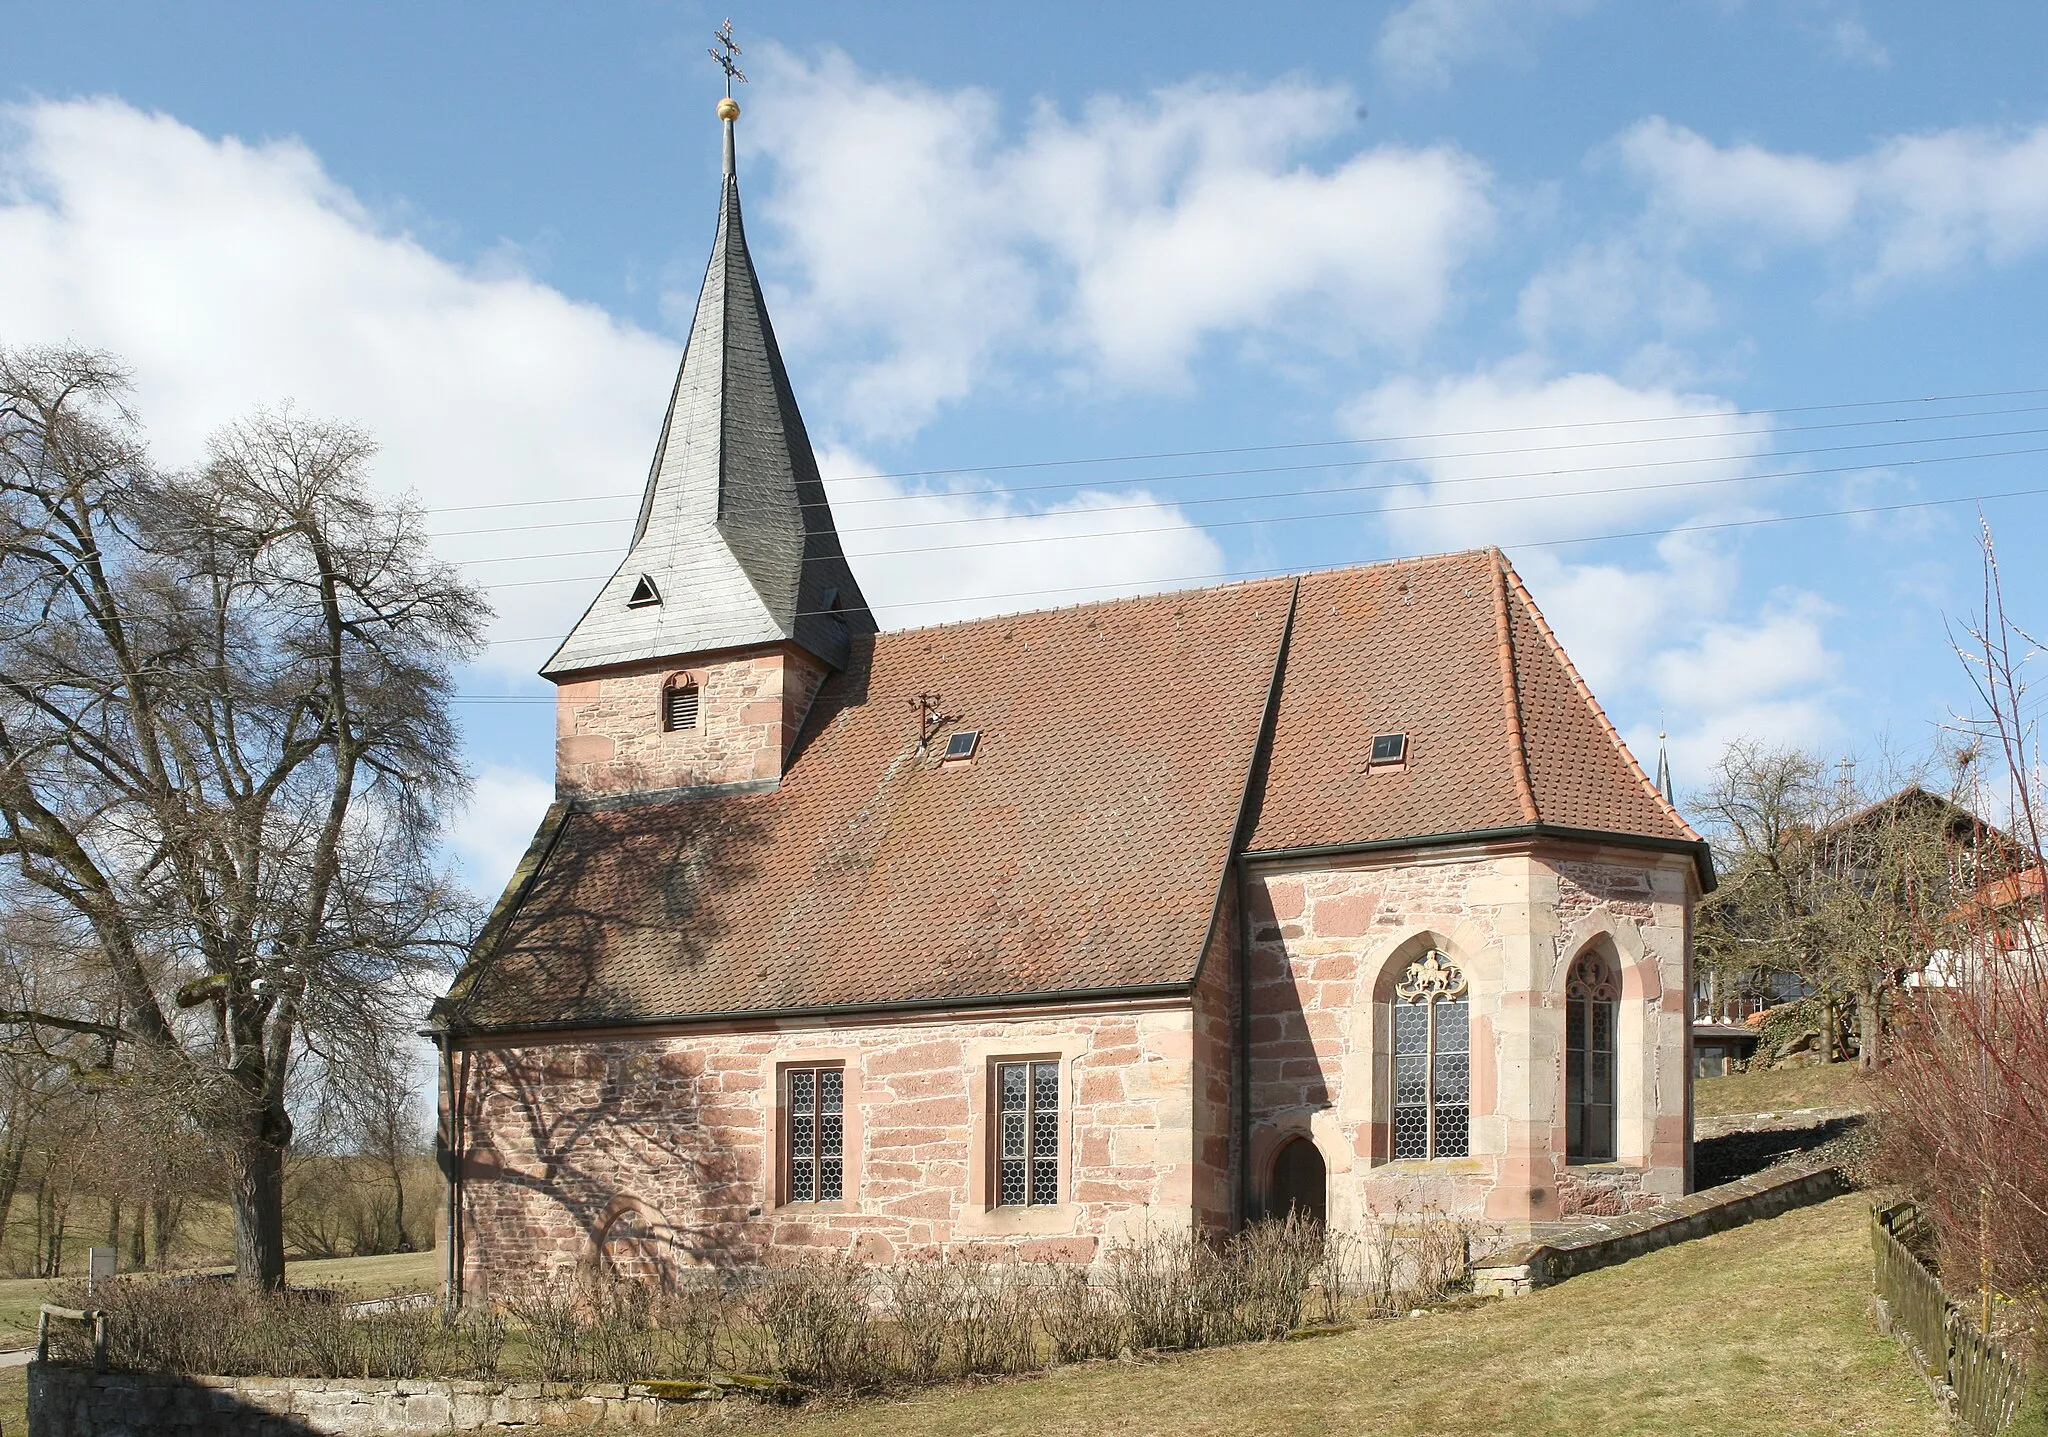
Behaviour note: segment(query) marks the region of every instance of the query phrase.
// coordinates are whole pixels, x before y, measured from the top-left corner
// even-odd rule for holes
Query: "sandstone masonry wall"
[[[1323,866],[1273,867],[1249,878],[1253,1200],[1261,1201],[1273,1154],[1296,1132],[1313,1138],[1328,1165],[1330,1218],[1340,1229],[1362,1226],[1375,1214],[1425,1207],[1511,1226],[1652,1204],[1686,1190],[1688,1094],[1684,995],[1688,990],[1690,872],[1686,859],[1587,848],[1553,853],[1464,851]],[[1470,981],[1471,1132],[1469,1157],[1397,1162],[1391,1159],[1391,988],[1409,962],[1431,946],[1446,951]],[[1607,1168],[1564,1163],[1564,974],[1581,952],[1602,945],[1622,974],[1618,1054],[1618,1163]]]
[[[468,1295],[570,1272],[603,1250],[627,1267],[654,1259],[683,1267],[757,1263],[773,1251],[849,1252],[880,1262],[903,1250],[970,1242],[1004,1242],[1031,1255],[1090,1261],[1106,1237],[1190,1223],[1197,1180],[1192,1011],[1181,1005],[684,1033],[660,1037],[491,1046],[464,1054],[467,1150],[461,1157],[461,1252]],[[996,1208],[990,1199],[990,1069],[996,1058],[1051,1058],[1062,1065],[1060,1203],[1054,1207]],[[785,1124],[777,1103],[788,1066],[841,1065],[846,1089],[846,1200],[834,1203],[786,1203],[777,1145]]]
[[[779,778],[787,755],[826,671],[815,659],[795,648],[781,648],[680,665],[664,664],[563,683],[557,693],[557,795],[564,798]],[[662,727],[662,692],[669,678],[687,673],[699,685],[699,715],[695,728],[670,733]]]

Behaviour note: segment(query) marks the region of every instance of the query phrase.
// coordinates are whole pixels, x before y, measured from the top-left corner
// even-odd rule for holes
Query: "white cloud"
[[[1653,682],[1659,696],[1675,707],[1691,710],[1746,707],[1796,688],[1830,680],[1838,669],[1837,657],[1827,650],[1821,624],[1827,610],[1810,596],[1802,596],[1788,608],[1765,613],[1757,623],[1746,625],[1719,623],[1709,625],[1694,644],[1658,655]]]
[[[1622,135],[1619,151],[1651,193],[1653,217],[1695,239],[1733,241],[1760,257],[1774,246],[1824,246],[1847,263],[1861,292],[1901,279],[1938,273],[1969,263],[2007,263],[2048,245],[2048,123],[2023,132],[1959,129],[1889,138],[1861,155],[1838,160],[1774,151],[1755,144],[1721,145],[1660,118],[1641,122]]]
[[[494,895],[508,882],[554,796],[552,779],[525,770],[498,764],[486,764],[476,778],[467,808],[449,825],[448,840],[466,868],[477,893]]]
[[[1632,237],[1614,236],[1581,246],[1539,271],[1525,286],[1518,300],[1518,323],[1532,343],[1542,345],[1567,337],[1608,343],[1635,335],[1644,326],[1665,335],[1686,335],[1709,327],[1716,319],[1716,306],[1711,291],[1667,258],[1648,251]]]
[[[1622,717],[1661,714],[1675,763],[1699,774],[1728,739],[1747,734],[1778,742],[1813,742],[1833,732],[1834,678],[1840,662],[1826,640],[1827,607],[1811,594],[1785,588],[1759,608],[1743,601],[1741,563],[1723,539],[1672,528],[1694,518],[1756,513],[1771,471],[1772,425],[1765,416],[1741,414],[1717,396],[1625,382],[1603,373],[1551,374],[1530,358],[1428,384],[1399,380],[1368,393],[1346,415],[1352,433],[1454,436],[1377,444],[1414,482],[1390,495],[1384,521],[1401,548],[1441,548],[1487,542],[1505,545],[1588,684]],[[1642,529],[1655,534],[1582,559],[1578,547],[1544,545],[1543,541]],[[1629,724],[1631,746],[1653,765],[1657,726]]]
[[[1878,40],[1861,21],[1849,16],[1837,16],[1822,25],[1823,39],[1830,52],[1845,62],[1873,69],[1888,69],[1891,64],[1891,56],[1887,47]]]
[[[885,627],[922,626],[994,613],[1042,608],[1189,585],[1221,573],[1227,566],[1220,547],[1177,507],[1143,490],[1083,490],[1035,508],[998,493],[972,493],[977,481],[965,476],[952,491],[915,489],[897,481],[840,477],[874,472],[854,454],[829,451],[819,455],[846,551],[856,567],[866,597]]]
[[[1392,530],[1411,546],[1440,547],[1595,535],[1609,528],[1653,522],[1683,510],[1723,509],[1743,488],[1720,483],[1759,473],[1771,442],[1767,419],[1730,412],[1723,400],[1661,387],[1634,387],[1601,373],[1547,374],[1537,360],[1525,359],[1427,384],[1403,378],[1383,385],[1355,401],[1343,419],[1350,432],[1363,436],[1449,434],[1467,437],[1380,442],[1376,452],[1403,461],[1396,471],[1415,480],[1388,498],[1386,519]]]
[[[412,490],[429,508],[559,497],[634,488],[643,473],[675,355],[673,345],[509,269],[502,258],[475,268],[450,262],[378,222],[300,141],[213,140],[170,118],[102,100],[22,106],[4,111],[0,164],[0,343],[78,342],[110,349],[134,367],[142,415],[165,461],[191,462],[209,430],[253,405],[291,398],[305,411],[365,424],[382,442],[378,481],[393,492]],[[534,531],[448,541],[442,550],[453,558],[532,553],[622,541],[629,510],[616,528],[558,531],[545,527],[569,509],[513,509],[434,517],[434,529],[539,525]],[[498,635],[560,633],[589,595],[572,585],[497,590]],[[484,580],[588,574],[601,562],[582,557],[479,568]],[[494,660],[530,672],[537,646],[499,648]]]
[[[799,303],[784,331],[792,345],[833,356],[834,414],[852,433],[895,435],[914,429],[980,384],[1016,380],[1007,362],[1024,356],[1063,364],[1076,386],[1175,387],[1208,344],[1273,336],[1323,349],[1411,344],[1431,329],[1449,306],[1451,274],[1491,228],[1486,172],[1454,148],[1378,146],[1319,169],[1301,157],[1344,136],[1355,106],[1348,91],[1285,80],[1257,90],[1203,81],[1162,89],[1140,102],[1098,96],[1073,120],[1041,105],[1015,140],[1005,139],[989,95],[868,79],[836,51],[811,64],[781,51],[770,56],[776,98],[745,123],[775,162],[766,211],[787,243],[776,270],[796,274]]]
[[[1535,35],[1550,22],[1591,12],[1600,0],[1408,0],[1383,21],[1375,52],[1379,65],[1390,74],[1410,84],[1445,84],[1454,65],[1477,59],[1501,58],[1527,62]]]
[[[497,637],[559,635],[574,619],[629,535],[633,501],[463,511],[458,507],[638,492],[678,352],[672,342],[636,329],[519,273],[503,248],[475,267],[453,263],[376,221],[300,141],[221,141],[114,101],[27,105],[7,112],[0,169],[0,343],[82,342],[112,349],[135,368],[143,417],[168,462],[197,458],[206,432],[252,405],[289,397],[309,412],[362,422],[382,440],[378,480],[393,492],[411,490],[432,510],[438,548],[495,590]],[[1145,496],[1081,494],[1034,514],[995,500],[933,493],[901,503],[851,506],[840,518],[850,528],[937,518],[975,522],[850,535],[848,544],[875,599],[906,624],[1062,601],[1002,597],[1020,591],[1100,584],[1102,596],[1221,570],[1217,547],[1175,511],[1098,512]],[[548,650],[543,643],[496,646],[486,664],[528,675]],[[1065,540],[887,558],[886,550],[1051,535]],[[950,605],[911,604],[937,594],[957,596]]]

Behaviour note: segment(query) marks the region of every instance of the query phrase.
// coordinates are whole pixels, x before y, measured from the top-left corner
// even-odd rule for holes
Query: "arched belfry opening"
[[[1327,1221],[1327,1169],[1323,1157],[1313,1142],[1300,1135],[1288,1139],[1275,1154],[1269,1191],[1268,1211],[1276,1220],[1294,1213],[1303,1219],[1323,1223]]]

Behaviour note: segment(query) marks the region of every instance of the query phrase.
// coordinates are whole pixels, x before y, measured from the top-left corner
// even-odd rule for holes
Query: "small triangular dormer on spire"
[[[793,643],[833,669],[846,665],[852,635],[876,628],[841,548],[813,452],[776,342],[744,236],[735,160],[736,103],[728,95],[718,106],[724,133],[724,176],[712,254],[625,560],[541,671],[551,679],[719,650]]]

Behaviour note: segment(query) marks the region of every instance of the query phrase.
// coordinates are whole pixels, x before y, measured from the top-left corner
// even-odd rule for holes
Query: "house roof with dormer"
[[[1686,853],[1711,883],[1704,845],[1657,791],[1599,708],[1504,556],[1484,550],[854,638],[847,666],[824,683],[778,787],[759,791],[669,792],[556,806],[435,1021],[454,1031],[526,1030],[1186,991],[1197,978],[1234,862],[1324,852],[1556,837]],[[927,735],[913,699],[938,692],[946,722]],[[969,728],[979,735],[970,761],[945,761],[946,738]],[[1372,763],[1375,736],[1405,735],[1400,763]]]
[[[711,256],[626,558],[542,670],[549,679],[712,650],[795,642],[836,668],[845,664],[850,638],[875,626],[844,556],[814,456],[777,344],[745,238],[729,117],[725,171]]]

